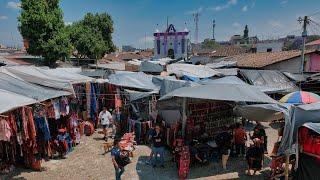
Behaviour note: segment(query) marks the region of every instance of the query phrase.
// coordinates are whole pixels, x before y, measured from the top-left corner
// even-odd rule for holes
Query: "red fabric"
[[[244,144],[245,142],[246,133],[244,129],[242,128],[238,128],[234,130],[235,144]]]
[[[22,122],[24,137],[23,135],[24,140],[28,140],[29,139],[28,124],[28,120],[27,120],[25,107],[22,107],[21,112],[22,110]]]
[[[35,141],[36,143],[36,129],[33,116],[32,109],[33,108],[26,108],[26,112],[28,117],[29,125],[30,133],[30,137],[34,143]]]
[[[313,142],[314,142],[312,137],[311,137],[307,139],[306,139],[303,144],[303,148],[304,152],[311,153],[313,153]]]
[[[315,138],[313,142],[314,142],[313,147],[313,154],[320,155],[320,137],[316,137],[318,138]]]
[[[299,140],[302,145],[308,137],[309,129],[305,127],[301,127],[299,130]]]

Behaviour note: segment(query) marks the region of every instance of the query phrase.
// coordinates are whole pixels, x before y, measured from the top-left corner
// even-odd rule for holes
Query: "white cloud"
[[[238,28],[242,25],[239,24],[241,23],[235,22],[232,24],[233,27]]]
[[[287,4],[288,2],[288,0],[284,0],[279,3],[281,4]]]
[[[5,20],[9,18],[6,16],[0,16],[0,20]]]
[[[243,5],[242,11],[245,12],[249,9],[248,8],[246,4],[244,7]]]
[[[270,20],[268,23],[271,27],[275,28],[279,28],[284,26],[283,25],[280,21]]]
[[[184,14],[190,14],[201,13],[203,11],[203,7],[199,7],[199,8],[194,10],[188,11]]]
[[[7,4],[7,8],[16,9],[20,9],[21,7],[21,3],[17,2],[9,1]]]
[[[225,4],[213,7],[209,7],[208,10],[220,11],[225,9],[229,8],[229,7],[237,4],[237,0],[227,0],[229,1]]]

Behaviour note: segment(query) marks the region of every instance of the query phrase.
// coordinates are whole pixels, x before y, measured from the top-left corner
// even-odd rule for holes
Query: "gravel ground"
[[[67,157],[67,159],[55,160],[51,160],[43,163],[44,170],[40,172],[35,172],[20,168],[15,169],[15,171],[9,174],[0,176],[0,179],[30,179],[34,180],[43,179],[53,179],[80,180],[84,179],[88,180],[95,179],[106,179],[110,180],[114,179],[114,169],[111,161],[110,152],[104,155],[102,145],[101,134],[96,133],[89,137],[83,136],[81,140],[81,144],[74,149]],[[150,166],[145,164],[146,161],[150,152],[149,146],[139,145],[134,154],[133,162],[125,167],[125,172],[121,178],[125,180],[133,180],[137,179],[148,180],[150,179],[155,180],[178,179],[177,170],[174,163],[170,162],[170,157],[168,157],[165,162],[165,168],[156,168],[154,169]],[[268,165],[270,161],[268,157],[266,157],[264,167],[260,174],[253,177],[246,176],[245,172],[247,165],[243,158],[230,158],[228,165],[228,171],[223,171],[220,164],[216,163],[210,163],[209,165],[192,167],[188,175],[188,179],[267,179],[270,172]],[[276,141],[277,135],[276,130],[265,124],[264,123],[268,137],[269,153],[272,149],[272,144]],[[251,124],[245,128],[248,130],[252,129],[253,125]]]

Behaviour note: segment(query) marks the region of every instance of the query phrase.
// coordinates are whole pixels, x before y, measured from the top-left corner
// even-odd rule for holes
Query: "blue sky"
[[[287,34],[301,34],[300,27],[297,21],[297,17],[312,14],[320,9],[320,1],[316,0],[214,0],[61,0],[60,5],[64,13],[64,20],[69,23],[76,21],[82,18],[86,12],[107,12],[113,17],[115,32],[113,36],[114,41],[117,46],[126,45],[133,45],[137,47],[144,48],[146,43],[147,47],[152,47],[152,35],[155,29],[164,30],[166,25],[166,17],[169,16],[169,22],[175,25],[177,30],[183,30],[186,26],[190,31],[192,42],[194,39],[194,26],[192,13],[196,12],[200,12],[199,29],[199,40],[212,37],[212,32],[211,23],[212,19],[216,20],[215,36],[217,40],[229,40],[231,35],[236,34],[242,34],[246,23],[249,27],[249,36],[257,35],[260,39],[275,38],[281,37]],[[0,0],[0,43],[8,45],[17,44],[22,44],[20,35],[17,29],[17,17],[20,12],[18,0]],[[315,34],[320,31],[320,25],[309,30],[311,34]],[[311,18],[320,23],[320,13]]]

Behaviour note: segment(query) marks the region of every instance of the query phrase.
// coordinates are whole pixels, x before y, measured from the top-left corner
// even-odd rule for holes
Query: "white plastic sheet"
[[[36,103],[38,102],[34,99],[24,96],[17,94],[4,90],[0,89],[0,113],[3,113],[14,109],[20,107]]]

